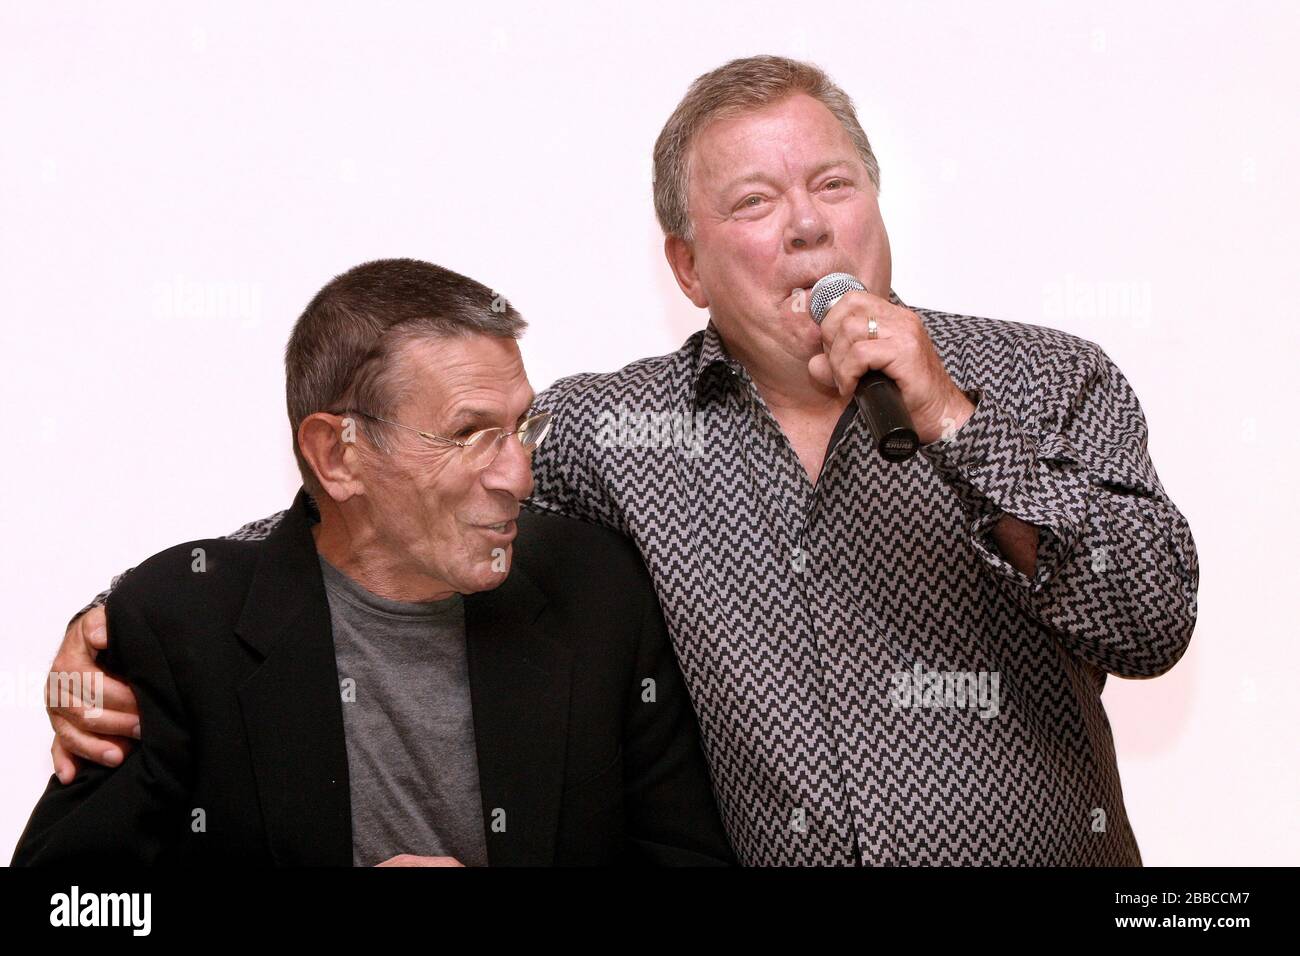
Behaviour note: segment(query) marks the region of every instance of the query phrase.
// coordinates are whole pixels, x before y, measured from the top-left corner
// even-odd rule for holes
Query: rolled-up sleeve
[[[1155,677],[1181,659],[1195,626],[1199,567],[1191,529],[1162,487],[1147,450],[1147,426],[1140,404],[1127,380],[1101,348],[1085,342],[1074,375],[1066,376],[1058,391],[1038,397],[1037,415],[1020,417],[996,395],[978,387],[966,390],[976,410],[955,434],[922,447],[921,454],[957,498],[969,523],[969,541],[993,576],[1025,612],[1054,632],[1068,650],[1110,673],[1124,677]],[[991,533],[1004,514],[1016,517],[1039,528],[1037,562],[1032,579],[1014,568],[999,552]]]

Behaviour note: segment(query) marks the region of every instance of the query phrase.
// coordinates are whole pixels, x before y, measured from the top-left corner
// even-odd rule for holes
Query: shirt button
[[[805,570],[807,557],[806,552],[798,547],[794,547],[791,552],[791,562],[792,566],[796,572],[801,573]]]

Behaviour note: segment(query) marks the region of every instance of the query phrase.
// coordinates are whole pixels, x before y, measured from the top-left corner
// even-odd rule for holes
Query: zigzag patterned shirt
[[[556,426],[534,459],[536,487],[528,506],[611,527],[635,540],[651,573],[696,711],[720,809],[737,854],[747,865],[1141,865],[1125,810],[1111,732],[1100,698],[1106,676],[1151,677],[1175,665],[1195,627],[1198,562],[1190,528],[1163,490],[1147,452],[1145,417],[1126,379],[1099,346],[1060,331],[915,308],[950,374],[976,405],[965,426],[899,465],[884,461],[851,402],[837,428],[814,485],[743,367],[731,358],[712,324],[671,354],[635,362],[614,373],[568,376],[541,394],[534,407],[554,412]],[[990,530],[1004,513],[1038,525],[1040,541],[1034,577],[1026,578],[999,554]],[[235,538],[263,538],[279,515],[242,527]]]

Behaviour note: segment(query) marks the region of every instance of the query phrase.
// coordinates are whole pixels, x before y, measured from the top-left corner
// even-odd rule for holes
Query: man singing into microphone
[[[744,864],[885,865],[1140,865],[1140,855],[1124,806],[1111,733],[1100,699],[1106,676],[1153,677],[1173,667],[1186,649],[1194,626],[1198,563],[1189,526],[1164,491],[1146,450],[1145,418],[1128,382],[1099,346],[1059,331],[906,306],[892,290],[890,247],[878,206],[879,166],[847,95],[813,65],[765,55],[729,63],[695,80],[654,146],[654,199],[668,262],[684,294],[710,318],[676,353],[636,362],[615,373],[564,378],[536,402],[565,423],[536,454],[533,507],[611,527],[634,538],[650,569],[699,720],[721,810],[735,850]],[[876,369],[894,381],[921,448],[900,463],[883,458],[851,397],[861,376]],[[70,752],[96,759],[129,743],[92,736],[77,713],[55,713],[57,765],[72,773]],[[854,275],[867,290],[845,293],[818,324],[808,314],[808,290],[832,271]],[[70,627],[55,669],[83,671],[91,619]]]

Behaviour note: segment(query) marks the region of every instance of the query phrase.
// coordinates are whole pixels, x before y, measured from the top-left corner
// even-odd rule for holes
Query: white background
[[[815,60],[853,96],[883,169],[882,207],[894,250],[894,289],[912,305],[1056,326],[1103,344],[1144,402],[1158,474],[1194,531],[1202,568],[1199,624],[1187,656],[1155,682],[1110,681],[1105,692],[1132,823],[1147,864],[1300,862],[1296,688],[1297,507],[1296,332],[1298,15],[1294,4],[966,3],[726,4],[665,0],[646,4],[7,4],[0,14],[0,391],[4,412],[0,581],[0,713],[5,732],[0,854],[6,859],[49,774],[49,732],[36,689],[69,617],[118,571],[175,542],[222,533],[288,505],[297,484],[283,404],[281,353],[290,326],[313,293],[338,271],[380,256],[422,257],[473,276],[508,295],[533,324],[524,349],[534,385],[672,350],[705,320],[679,293],[663,260],[650,197],[650,152],[657,132],[693,77],[734,57],[769,51]]]

